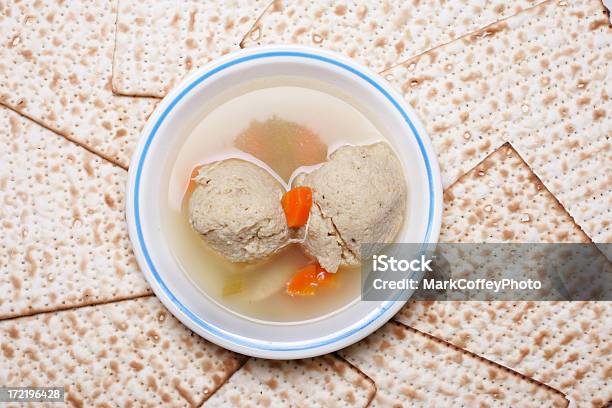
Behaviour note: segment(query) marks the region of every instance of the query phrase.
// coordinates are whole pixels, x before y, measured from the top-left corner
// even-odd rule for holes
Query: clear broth
[[[235,147],[236,138],[255,121],[263,122],[274,117],[304,126],[316,134],[330,151],[343,144],[364,144],[385,139],[376,126],[350,102],[350,97],[319,83],[287,77],[261,79],[240,92],[230,92],[229,97],[205,114],[186,136],[171,167],[167,193],[167,212],[163,227],[172,246],[171,251],[187,276],[206,295],[224,307],[244,317],[271,322],[295,322],[319,318],[339,310],[360,297],[360,273],[358,268],[339,269],[334,287],[320,288],[314,296],[290,296],[285,293],[285,285],[296,270],[308,263],[309,259],[298,245],[290,245],[270,258],[253,264],[235,264],[214,253],[190,226],[185,194],[192,169],[198,165],[228,158],[236,157],[251,161],[269,170],[272,166]],[[275,176],[286,188],[291,182],[276,175]],[[300,166],[293,174],[308,169]]]

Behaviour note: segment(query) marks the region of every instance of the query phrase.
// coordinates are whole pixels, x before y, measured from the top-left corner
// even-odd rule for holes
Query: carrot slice
[[[193,168],[191,173],[190,176],[189,181],[185,195],[188,197],[192,194],[196,187],[196,183],[194,179],[197,176],[202,165],[198,165]]]
[[[310,209],[312,205],[312,190],[308,187],[296,187],[286,192],[282,197],[281,202],[286,218],[288,226],[293,228],[305,225],[308,221]]]
[[[336,275],[328,272],[317,263],[312,263],[298,270],[292,278],[287,284],[286,293],[292,296],[312,296],[316,294],[318,288],[321,287],[330,285],[335,283]]]

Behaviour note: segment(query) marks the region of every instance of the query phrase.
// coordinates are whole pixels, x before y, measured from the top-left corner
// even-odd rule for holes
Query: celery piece
[[[225,297],[233,295],[240,293],[243,289],[244,285],[244,280],[242,275],[235,274],[230,276],[225,280],[224,285],[222,291],[222,296]]]

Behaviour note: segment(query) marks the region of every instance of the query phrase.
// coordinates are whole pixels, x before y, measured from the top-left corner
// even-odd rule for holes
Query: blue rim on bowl
[[[292,356],[283,356],[292,352],[301,351],[300,357],[320,354],[340,348],[333,346],[369,327],[367,332],[353,340],[357,341],[385,323],[392,315],[381,321],[381,317],[392,312],[394,315],[405,302],[392,300],[383,303],[363,321],[358,324],[340,331],[331,337],[305,344],[287,344],[279,345],[250,339],[230,333],[203,320],[183,304],[170,290],[160,275],[151,257],[144,238],[140,213],[140,194],[142,173],[148,150],[160,127],[168,115],[176,106],[193,88],[226,69],[253,60],[278,57],[286,57],[312,59],[339,67],[366,82],[379,92],[390,102],[410,128],[418,144],[421,156],[425,164],[428,179],[429,205],[426,233],[422,241],[424,243],[436,241],[439,233],[441,213],[441,184],[439,171],[436,159],[427,136],[420,134],[414,119],[408,114],[406,105],[392,90],[373,74],[340,56],[328,52],[306,47],[264,47],[226,55],[222,63],[213,63],[196,71],[187,78],[172,92],[166,97],[170,102],[162,103],[151,117],[154,122],[149,123],[144,130],[133,158],[129,171],[126,205],[130,237],[135,248],[135,252],[140,265],[158,297],[170,310],[179,310],[183,316],[177,316],[183,323],[210,340],[217,338],[225,340],[223,345],[238,352],[253,351],[247,354],[277,358],[296,358]]]

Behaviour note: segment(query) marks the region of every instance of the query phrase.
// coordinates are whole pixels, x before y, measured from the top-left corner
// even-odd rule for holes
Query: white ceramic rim
[[[237,51],[226,55],[192,72],[161,101],[144,128],[130,165],[126,192],[126,216],[129,234],[137,261],[145,277],[156,295],[172,314],[193,331],[210,341],[223,347],[240,353],[262,358],[286,359],[305,358],[332,352],[359,341],[380,327],[395,315],[407,301],[391,300],[383,302],[377,307],[376,312],[365,315],[358,325],[353,324],[351,328],[339,327],[337,336],[297,347],[277,343],[263,344],[244,342],[242,336],[235,336],[209,324],[186,307],[168,288],[157,272],[148,252],[139,219],[138,186],[149,145],[167,114],[194,87],[227,67],[259,58],[280,57],[311,58],[341,67],[357,80],[365,81],[382,93],[403,117],[417,140],[427,170],[429,193],[428,228],[422,243],[436,243],[439,236],[442,213],[442,183],[437,159],[429,138],[417,115],[406,103],[402,97],[377,74],[349,59],[338,54],[311,47],[297,46],[267,46]]]

